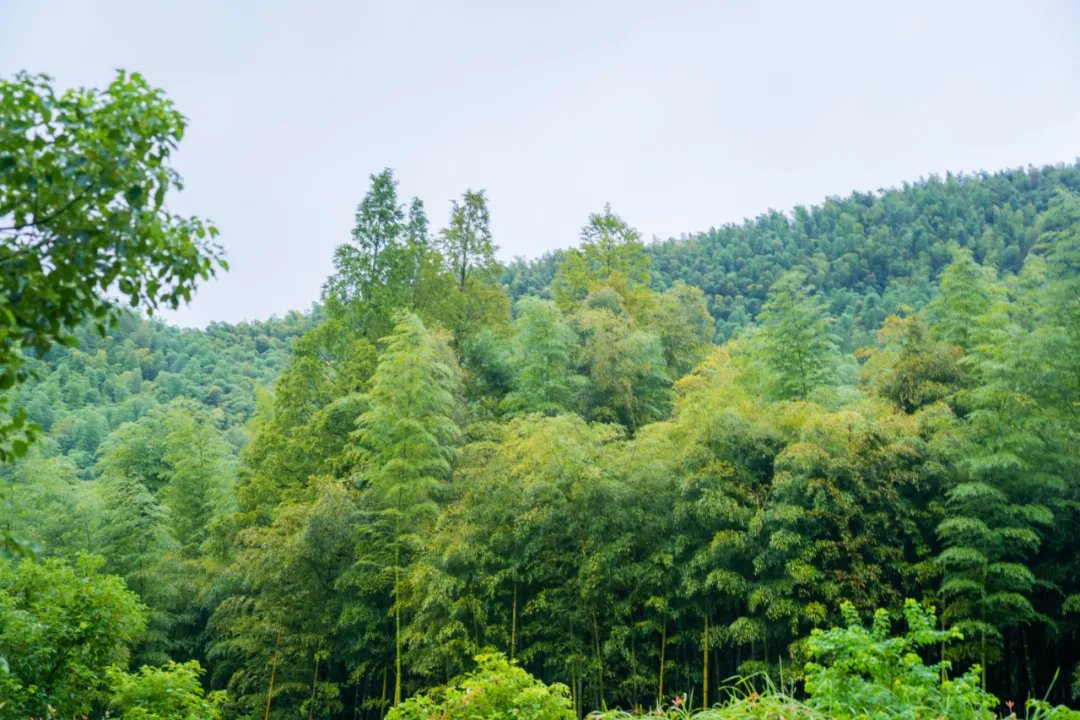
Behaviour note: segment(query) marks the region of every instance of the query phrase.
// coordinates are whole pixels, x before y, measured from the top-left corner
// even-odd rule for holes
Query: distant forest
[[[1038,236],[1037,220],[1063,189],[1080,193],[1080,163],[970,175],[947,175],[872,193],[854,193],[844,198],[831,197],[820,205],[783,212],[772,210],[740,224],[729,224],[691,235],[647,244],[653,287],[661,291],[680,281],[704,290],[717,325],[718,340],[725,340],[758,315],[773,282],[785,271],[801,266],[825,300],[846,348],[868,344],[884,319],[902,305],[921,308],[936,289],[936,278],[952,258],[953,245],[970,249],[976,261],[1005,274],[1017,274]],[[508,265],[504,280],[512,296],[547,296],[562,254],[561,250],[534,261],[516,260]]]

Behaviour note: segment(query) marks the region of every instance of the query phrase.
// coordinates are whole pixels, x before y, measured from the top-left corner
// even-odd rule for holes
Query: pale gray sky
[[[449,200],[468,187],[488,189],[494,234],[505,259],[573,245],[586,216],[608,202],[647,236],[670,237],[855,190],[874,190],[935,173],[1073,161],[1080,153],[1080,4],[1076,0],[720,1],[547,0],[540,2],[311,1],[0,0],[0,74],[23,69],[52,74],[61,85],[105,85],[118,67],[139,71],[170,95],[191,121],[176,162],[188,186],[172,207],[216,221],[233,269],[200,290],[192,305],[171,317],[182,325],[260,318],[310,306],[331,266],[332,248],[347,240],[355,206],[367,189],[368,175],[386,166],[396,169],[403,197],[421,196],[436,227],[445,221]]]

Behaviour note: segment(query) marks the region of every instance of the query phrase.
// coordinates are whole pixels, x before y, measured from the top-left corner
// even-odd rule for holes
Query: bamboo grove
[[[649,708],[675,693],[690,693],[707,706],[725,679],[762,673],[798,685],[810,630],[838,624],[845,601],[865,617],[881,606],[899,611],[908,597],[936,605],[943,625],[960,628],[965,639],[949,651],[957,669],[980,665],[985,686],[1007,698],[1051,687],[1061,702],[1079,685],[1080,554],[1080,196],[1071,190],[1080,170],[1067,167],[925,183],[717,230],[689,240],[649,246],[610,206],[589,217],[576,248],[532,263],[497,264],[486,193],[470,190],[452,204],[445,228],[433,232],[421,200],[403,201],[389,169],[373,176],[314,313],[290,331],[291,352],[273,386],[231,394],[243,425],[208,398],[158,392],[69,457],[52,432],[23,460],[2,470],[10,533],[33,541],[44,557],[102,556],[103,572],[120,576],[146,607],[144,632],[129,642],[135,664],[199,661],[207,687],[224,691],[224,717],[378,718],[402,699],[470,670],[474,654],[497,650],[543,681],[568,684],[576,711]],[[710,256],[741,257],[749,260],[708,276]],[[35,362],[69,362],[76,350],[62,350]],[[784,240],[793,228],[815,228],[798,241]]]

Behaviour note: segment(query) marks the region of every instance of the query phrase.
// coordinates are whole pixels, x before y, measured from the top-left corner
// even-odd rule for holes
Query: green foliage
[[[416,315],[402,314],[389,338],[372,380],[369,396],[371,408],[357,419],[357,430],[354,437],[358,449],[361,478],[379,509],[396,508],[394,516],[408,524],[435,511],[433,504],[443,480],[449,476],[459,430],[454,419],[459,380],[458,371],[446,346],[430,334]],[[400,504],[406,497],[411,506],[407,513]]]
[[[225,266],[219,248],[211,242],[218,230],[198,218],[187,218],[167,211],[166,197],[183,183],[168,161],[183,135],[187,122],[160,90],[152,88],[140,75],[121,72],[105,91],[83,89],[55,92],[48,77],[21,73],[0,84],[0,283],[0,394],[28,376],[22,361],[24,349],[43,354],[56,344],[72,344],[75,326],[90,320],[102,333],[116,317],[116,308],[106,293],[117,293],[135,308],[175,307],[189,299],[196,284]],[[18,437],[26,416],[0,417],[0,461],[8,461],[25,452],[25,440]],[[0,396],[0,411],[7,411],[6,399]]]
[[[573,372],[574,351],[578,341],[577,334],[554,303],[534,298],[524,298],[517,303],[516,331],[512,351],[511,364],[516,372],[514,390],[504,399],[504,405],[515,412],[556,414],[572,409],[576,395],[582,388],[582,378]]]
[[[101,510],[100,498],[95,487],[80,480],[76,466],[65,456],[44,457],[40,447],[31,450],[25,458],[0,471],[4,483],[0,488],[0,528],[21,540],[25,547],[38,553],[51,552],[68,556],[78,552],[91,550],[91,541]]]
[[[147,632],[123,646],[145,662],[200,661],[206,688],[225,689],[222,717],[358,719],[434,708],[447,696],[427,691],[470,669],[472,656],[497,649],[542,683],[565,683],[571,713],[619,706],[638,713],[662,704],[672,718],[721,700],[700,717],[938,716],[988,717],[986,690],[1019,701],[1051,685],[1046,700],[1026,702],[1029,716],[1064,716],[1068,689],[1053,678],[1080,665],[1078,521],[1077,316],[1080,201],[1068,190],[1076,171],[1062,168],[915,186],[852,198],[649,249],[610,209],[589,219],[580,250],[507,269],[507,289],[497,285],[486,197],[472,191],[453,206],[448,228],[430,233],[421,201],[399,205],[392,173],[375,174],[320,306],[308,317],[184,332],[125,316],[105,338],[80,327],[80,346],[25,359],[43,378],[19,385],[11,400],[46,430],[46,440],[0,471],[0,528],[11,556],[32,547],[48,558],[98,551],[144,603]],[[963,639],[939,632],[921,609],[908,606],[908,634],[892,638],[883,615],[868,629],[857,624],[853,611],[901,611],[904,597],[935,601]],[[144,670],[147,688],[195,688],[195,674]],[[91,710],[102,709],[110,688],[99,686]],[[717,348],[712,312],[720,338],[752,325]],[[519,296],[511,323],[506,290]]]
[[[603,213],[593,213],[580,233],[581,247],[567,251],[561,260],[552,284],[555,299],[565,308],[583,300],[588,293],[604,285],[617,288],[627,302],[632,304],[635,289],[649,284],[649,260],[645,253],[638,231],[627,224],[606,205]]]
[[[964,674],[948,679],[949,663],[943,660],[931,665],[925,665],[919,653],[933,652],[949,641],[963,638],[961,632],[937,630],[934,612],[909,599],[903,607],[907,628],[903,635],[892,637],[888,611],[877,610],[871,628],[862,626],[853,605],[845,604],[842,608],[847,627],[815,632],[808,639],[807,650],[811,660],[806,669],[805,687],[813,706],[828,716],[837,718],[858,717],[986,717],[998,700],[981,688],[979,667],[974,667]]]
[[[108,674],[111,687],[110,708],[120,720],[220,720],[215,697],[206,697],[199,679],[203,671],[197,662],[192,661],[187,663],[172,663],[160,668],[142,666],[137,673],[126,673],[110,667]]]
[[[660,289],[681,280],[706,292],[721,338],[727,338],[759,314],[771,285],[786,271],[799,266],[806,268],[843,331],[846,350],[866,344],[884,319],[905,304],[919,309],[929,300],[939,273],[953,259],[952,244],[969,249],[977,261],[1005,273],[1018,273],[1039,235],[1040,216],[1054,203],[1061,189],[1080,190],[1080,167],[1074,164],[1010,170],[991,174],[931,176],[925,180],[875,192],[858,192],[787,212],[771,210],[752,219],[650,246],[651,274]]]
[[[272,668],[275,676],[274,707],[296,709],[303,701],[311,701],[312,676],[316,671],[341,672],[339,657],[353,647],[357,639],[341,631],[336,623],[348,624],[350,609],[357,608],[349,594],[337,585],[355,560],[356,530],[362,519],[354,490],[346,483],[324,477],[313,479],[309,493],[279,509],[270,526],[245,527],[237,533],[234,546],[235,560],[226,576],[228,593],[218,599],[208,624],[213,630],[208,657],[217,676],[210,679],[213,686],[228,688],[230,712],[243,716],[263,712]],[[336,692],[317,695],[323,712],[340,704]],[[380,636],[374,633],[362,640],[373,645]],[[330,656],[316,667],[316,657]]]
[[[136,595],[127,589],[120,578],[99,573],[101,561],[83,555],[73,566],[56,559],[39,562],[27,559],[16,562],[0,561],[0,680],[0,718],[45,717],[51,708],[60,717],[87,715],[108,697],[107,666],[127,663],[129,646],[140,636],[145,626],[145,613]]]
[[[157,407],[185,397],[209,409],[227,432],[231,446],[244,442],[240,426],[254,414],[256,386],[271,383],[285,365],[291,341],[308,327],[310,320],[295,313],[283,319],[233,325],[214,323],[206,331],[182,330],[124,312],[104,337],[87,324],[76,328],[77,347],[56,347],[41,358],[27,358],[27,366],[37,378],[21,384],[11,395],[12,402],[26,411],[28,420],[41,427],[41,452],[47,457],[63,455],[75,465],[81,477],[90,478],[95,457],[104,438],[123,423],[135,421]]]
[[[993,271],[976,263],[970,249],[955,249],[954,259],[942,272],[939,281],[940,294],[927,306],[926,311],[938,339],[967,351],[986,340],[986,332],[992,329],[989,317],[1004,300],[1004,289],[997,284]]]
[[[698,288],[692,287],[680,281],[662,293],[658,293],[649,323],[659,337],[664,349],[665,358],[671,377],[679,378],[690,372],[705,356],[711,347],[714,334],[714,321],[709,312],[704,293]]]
[[[460,291],[465,291],[471,277],[488,275],[495,268],[494,252],[496,248],[493,243],[490,228],[490,215],[484,190],[474,191],[470,189],[463,194],[462,201],[452,200],[450,222],[440,235],[440,243],[445,259],[455,278]]]
[[[890,400],[908,414],[939,402],[954,400],[957,393],[969,383],[969,371],[959,363],[964,354],[959,346],[930,340],[924,320],[915,314],[904,317],[894,316],[887,318],[878,335],[878,348],[862,350],[859,354],[864,360],[864,378],[876,393]]]
[[[578,356],[580,366],[590,381],[586,411],[587,416],[604,422],[618,422],[631,429],[665,417],[669,412],[672,397],[662,341],[656,334],[636,327],[636,323],[626,310],[620,295],[611,287],[602,287],[588,296],[573,318],[573,323],[582,341]]]
[[[720,688],[721,693],[728,699],[712,708],[694,710],[688,707],[693,698],[678,695],[673,698],[671,705],[654,710],[648,716],[673,720],[832,720],[799,700],[774,689],[764,693],[756,692],[751,680],[744,680],[737,684]],[[625,720],[636,717],[643,717],[641,713],[629,713],[622,710],[589,714],[590,720]]]
[[[441,318],[459,342],[476,328],[505,322],[509,315],[509,301],[504,291],[495,282],[498,267],[495,258],[497,247],[493,242],[490,226],[490,217],[485,190],[475,191],[469,189],[463,195],[461,201],[452,200],[450,220],[439,236],[439,249],[456,288],[443,308]]]
[[[863,626],[853,606],[846,602],[842,608],[847,626],[812,633],[805,646],[811,661],[807,663],[804,684],[807,698],[800,702],[767,681],[751,677],[721,690],[727,699],[714,707],[692,713],[686,696],[676,696],[671,706],[651,714],[666,718],[686,720],[734,720],[738,718],[817,718],[832,720],[860,720],[874,718],[947,718],[958,720],[990,720],[997,716],[998,699],[981,688],[978,666],[957,677],[949,677],[950,662],[942,660],[927,666],[922,658],[945,644],[962,637],[958,630],[938,630],[933,610],[909,599],[904,603],[905,634],[892,636],[890,617],[886,610],[878,610],[870,627]],[[1072,718],[1080,713],[1033,698],[1026,703],[1026,718]],[[632,716],[621,712],[590,714],[594,720],[613,720]]]
[[[474,671],[455,679],[445,687],[409,699],[389,712],[386,720],[427,720],[432,717],[448,720],[464,720],[472,718],[520,718],[524,720],[572,720],[575,716],[571,708],[568,688],[564,685],[547,686],[499,654],[479,654],[475,659],[478,666]]]
[[[375,516],[357,551],[360,573],[372,570],[389,577],[394,619],[395,655],[394,705],[400,702],[402,690],[401,577],[421,541],[421,532],[437,517],[439,497],[450,474],[460,431],[454,418],[459,380],[447,346],[434,339],[416,315],[400,314],[373,377],[370,394],[371,408],[358,418],[355,438],[359,455],[358,464],[365,489],[365,507]]]
[[[813,294],[803,271],[790,271],[777,280],[770,290],[769,297],[762,309],[759,340],[761,345],[761,360],[771,372],[770,389],[775,398],[783,400],[807,400],[815,390],[830,382],[835,373],[837,344],[830,331],[831,320],[822,301]]]
[[[421,203],[415,199],[410,208],[408,222],[396,194],[397,182],[388,168],[371,176],[371,188],[357,207],[351,243],[338,246],[334,254],[335,273],[328,280],[324,290],[324,299],[329,317],[342,319],[348,328],[362,337],[376,340],[391,329],[394,310],[408,303],[414,286],[422,279],[418,276],[426,246],[426,217]]]

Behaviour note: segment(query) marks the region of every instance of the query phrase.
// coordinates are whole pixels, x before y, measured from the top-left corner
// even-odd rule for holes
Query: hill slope
[[[810,208],[796,207],[791,213],[770,210],[753,219],[649,245],[653,286],[663,290],[679,280],[701,288],[708,296],[720,339],[726,338],[757,315],[774,280],[791,267],[805,266],[813,283],[825,296],[847,346],[853,347],[869,341],[869,336],[900,303],[919,307],[928,300],[941,269],[952,259],[951,244],[972,249],[976,260],[1010,274],[1019,270],[1038,233],[1035,222],[1061,188],[1080,192],[1080,163],[1062,165],[925,179],[893,189],[829,199]],[[552,253],[532,262],[515,261],[507,268],[506,281],[512,295],[546,294],[561,253]]]

